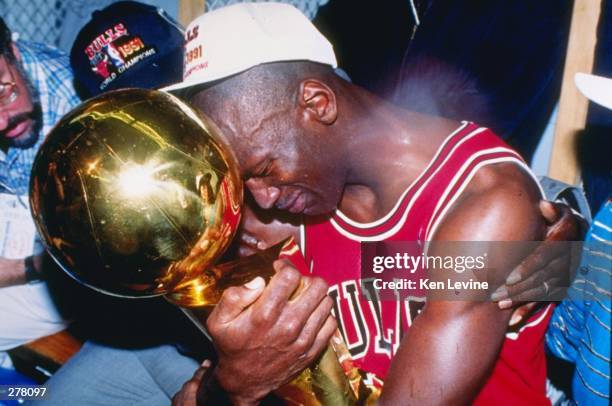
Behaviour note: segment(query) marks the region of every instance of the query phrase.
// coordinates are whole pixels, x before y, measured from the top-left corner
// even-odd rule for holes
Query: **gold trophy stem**
[[[284,246],[283,242],[257,254],[213,266],[205,270],[197,277],[177,287],[165,296],[169,301],[181,307],[192,308],[198,308],[216,305],[219,301],[223,292],[230,287],[243,285],[258,276],[262,277],[268,282],[275,273],[272,263],[277,259]]]

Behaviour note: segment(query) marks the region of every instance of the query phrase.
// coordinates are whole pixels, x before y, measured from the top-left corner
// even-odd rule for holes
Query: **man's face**
[[[18,62],[11,62],[4,56],[0,56],[0,82],[2,82],[4,90],[0,96],[0,135],[1,141],[11,147],[24,148],[30,147],[37,141],[38,133],[38,128],[40,124],[39,111],[34,102],[31,89],[22,71],[15,64]]]
[[[321,144],[319,135],[308,134],[294,117],[298,116],[296,109],[279,107],[275,110],[266,109],[251,105],[240,105],[241,103],[206,101],[206,97],[198,95],[194,101],[195,106],[211,118],[219,127],[235,153],[246,185],[258,205],[265,209],[275,208],[296,214],[317,215],[331,212],[339,203],[344,185],[343,179],[338,172],[338,163],[333,160],[333,151]]]
[[[238,256],[245,256],[252,255],[261,250],[264,250],[292,236],[299,242],[299,228],[300,218],[286,213],[275,210],[263,210],[257,207],[255,203],[250,199],[250,195],[247,193],[242,215],[242,221],[236,242],[238,246]]]

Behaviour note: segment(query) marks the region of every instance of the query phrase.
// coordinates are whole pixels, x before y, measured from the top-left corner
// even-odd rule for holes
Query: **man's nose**
[[[257,204],[264,209],[268,209],[272,208],[280,196],[280,189],[273,186],[269,186],[264,183],[262,179],[253,178],[246,181],[246,185],[250,191]]]

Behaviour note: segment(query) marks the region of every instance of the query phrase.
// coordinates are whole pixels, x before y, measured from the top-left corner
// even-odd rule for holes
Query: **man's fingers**
[[[524,292],[531,291],[536,288],[543,287],[547,294],[545,297],[529,297],[527,301],[539,301],[551,299],[548,294],[552,289],[560,288],[565,290],[570,285],[571,277],[571,266],[569,257],[559,257],[554,259],[547,265],[538,271],[525,276],[522,280],[511,285],[506,284],[498,288],[491,297],[491,300],[500,302],[509,299],[515,302],[519,301],[517,297]],[[500,308],[506,308],[511,307],[506,303],[500,303]]]
[[[564,278],[557,276],[534,275],[534,276],[526,280],[511,286],[503,286],[496,290],[491,297],[491,300],[500,302],[509,299],[516,303],[523,301],[543,301],[548,300],[548,294],[554,289],[564,286]],[[527,292],[535,293],[535,295],[529,296]]]
[[[257,277],[243,286],[228,288],[223,294],[220,301],[213,311],[208,319],[207,324],[210,327],[214,323],[227,324],[239,316],[245,308],[249,306],[258,299],[264,290],[265,282],[261,277]]]
[[[289,302],[290,314],[293,319],[297,319],[304,320],[319,307],[322,301],[327,297],[328,285],[320,278],[303,278],[303,284],[298,294],[291,298]]]
[[[558,258],[565,257],[569,259],[566,245],[558,242],[550,242],[544,241],[538,245],[535,250],[524,259],[507,277],[505,283],[507,285],[512,285],[526,279],[530,276],[535,274],[543,269],[552,261]]]
[[[503,310],[508,309],[514,306],[519,303],[536,302],[548,301],[551,294],[554,290],[547,283],[543,283],[538,286],[513,294],[506,299],[500,300],[498,304],[498,307]]]
[[[511,284],[506,283],[495,290],[491,296],[491,301],[502,301],[509,298],[515,300],[517,295],[536,288],[539,288],[548,277],[548,276],[545,270],[541,270],[540,272],[535,272],[518,281]]]
[[[568,288],[568,287],[563,286],[555,288],[552,288],[550,293],[548,295],[548,300],[551,301],[559,301],[563,300],[566,296]]]
[[[328,296],[326,296],[312,313],[299,333],[299,335],[292,344],[297,347],[298,351],[303,352],[307,351],[312,346],[314,341],[322,327],[330,315],[333,303],[332,299]]]
[[[211,361],[209,360],[204,360],[201,365],[195,372],[191,380],[193,380],[199,383],[200,382],[210,366],[211,366]]]
[[[203,377],[210,367],[212,363],[208,360],[205,360],[199,368],[195,372],[191,379],[184,384],[179,392],[176,393],[172,400],[172,406],[196,406],[197,402],[197,392],[200,386]]]
[[[323,349],[329,344],[329,341],[337,328],[337,324],[335,319],[330,315],[326,320],[323,326],[319,331],[311,347],[307,352],[305,356],[306,359],[313,359],[320,354]]]
[[[313,361],[317,358],[328,345],[332,336],[337,329],[337,325],[335,319],[330,315],[325,321],[323,325],[319,330],[312,344],[299,358],[298,362],[293,365],[293,373],[288,380],[289,381],[294,378],[305,368],[312,365]]]
[[[199,382],[191,380],[183,385],[183,394],[181,406],[196,406],[197,402],[197,396],[196,396],[199,385]]]
[[[547,201],[542,199],[539,204],[540,211],[548,224],[552,224],[558,220],[561,216],[561,212],[558,209],[553,202]]]
[[[510,319],[509,324],[510,327],[514,326],[525,320],[530,314],[536,306],[538,304],[535,302],[531,302],[521,306],[514,310]]]
[[[276,272],[279,272],[284,269],[288,267],[292,267],[292,263],[287,259],[278,259],[273,262],[273,266]]]
[[[181,406],[184,404],[183,401],[183,394],[184,386],[173,396],[171,405],[174,406]]]
[[[578,217],[574,215],[569,206],[562,204],[554,204],[559,214],[558,218],[548,228],[546,236],[546,241],[565,241],[576,240],[580,238],[579,232],[580,226]]]
[[[280,261],[275,261],[274,266],[277,272],[270,281],[268,286],[261,295],[261,299],[257,301],[253,307],[253,322],[260,327],[267,326],[276,323],[281,313],[286,306],[289,299],[299,286],[302,278],[298,270],[291,266],[289,261],[284,260]]]

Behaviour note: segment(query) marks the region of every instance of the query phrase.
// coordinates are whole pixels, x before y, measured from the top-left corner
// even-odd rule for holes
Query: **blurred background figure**
[[[610,360],[612,289],[612,162],[610,155],[612,148],[612,37],[612,2],[602,2],[597,34],[597,41],[594,51],[593,75],[576,74],[575,84],[580,92],[590,100],[585,128],[580,132],[576,148],[583,186],[594,218],[585,240],[581,262],[567,297],[558,307],[553,315],[547,336],[547,344],[551,354],[550,380],[564,393],[558,394],[559,402],[566,398],[581,404],[610,404]]]
[[[607,405],[610,401],[610,353],[611,333],[610,329],[612,298],[612,191],[608,190],[608,196],[595,217],[586,237],[581,261],[576,278],[569,289],[567,298],[562,301],[553,314],[546,339],[548,348],[555,356],[574,365],[570,384],[563,388],[566,392],[562,398],[571,398],[579,404]],[[591,100],[605,108],[612,109],[612,79],[591,75],[577,74],[576,81],[579,89]],[[612,133],[608,132],[607,136],[612,137]]]
[[[59,50],[42,44],[23,41],[13,41],[11,31],[0,17],[0,313],[2,317],[2,328],[0,332],[0,351],[4,351],[66,328],[66,323],[49,292],[45,277],[43,245],[38,238],[30,214],[28,196],[30,172],[35,155],[44,139],[45,135],[61,117],[80,101],[73,88],[73,80],[67,57]],[[5,352],[0,352],[0,366],[10,370],[13,364]]]

